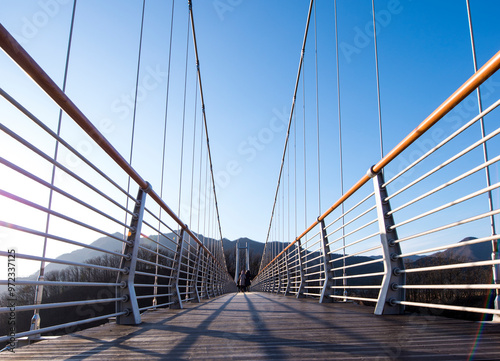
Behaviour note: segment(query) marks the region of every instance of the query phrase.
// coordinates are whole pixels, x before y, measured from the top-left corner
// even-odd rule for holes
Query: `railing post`
[[[182,301],[179,288],[179,281],[182,262],[182,257],[183,245],[185,234],[184,229],[181,229],[181,233],[178,237],[178,240],[176,248],[176,252],[174,258],[174,262],[173,266],[172,277],[170,280],[170,285],[171,285],[170,289],[173,294],[171,300],[173,302],[170,306],[171,309],[183,309]]]
[[[284,293],[285,296],[289,295],[290,291],[291,279],[290,275],[289,258],[289,253],[288,255],[289,250],[286,250],[284,253],[285,262],[285,266],[287,281],[287,285],[285,290]]]
[[[296,297],[297,298],[299,298],[304,297],[303,292],[304,292],[305,282],[305,275],[303,267],[302,256],[302,252],[301,239],[299,238],[296,243],[298,258],[299,268],[300,282]]]
[[[277,276],[278,280],[277,285],[276,292],[278,295],[281,291],[283,285],[282,282],[282,275],[280,261],[279,259],[276,260]]]
[[[378,315],[387,314],[402,314],[404,311],[404,305],[394,305],[390,300],[404,301],[405,297],[404,289],[398,287],[398,285],[405,285],[405,274],[400,272],[404,269],[404,264],[402,259],[398,257],[401,253],[401,249],[399,243],[393,242],[398,239],[397,230],[389,228],[395,224],[392,214],[388,215],[391,209],[390,204],[386,199],[388,195],[386,188],[381,186],[385,183],[384,181],[383,172],[376,174],[370,173],[373,177],[374,188],[381,242],[383,251],[384,267],[385,274],[383,278],[376,307],[374,313]]]
[[[325,278],[321,294],[319,301],[321,303],[334,301],[329,296],[333,294],[333,288],[332,290],[333,282],[333,273],[331,270],[331,260],[330,249],[327,236],[325,227],[324,220],[321,220],[319,224],[321,228],[320,233],[322,249],[323,257],[322,256],[323,262],[324,274]]]
[[[264,276],[264,287],[263,291],[266,292],[270,292],[270,281],[271,283],[270,276],[270,267],[269,267],[267,268],[266,268]]]
[[[273,273],[273,293],[279,293],[279,289],[281,281],[280,280],[280,273],[278,259],[277,259],[273,267],[274,272]]]
[[[194,294],[194,302],[198,303],[200,302],[200,298],[198,290],[198,282],[200,270],[201,249],[202,249],[200,245],[198,244],[196,256],[195,260],[195,264],[193,278],[189,292]]]
[[[212,263],[213,261],[210,257],[209,259],[208,270],[209,278],[208,276],[209,284],[208,282],[209,291],[209,295],[213,296],[217,296],[215,295],[214,286],[214,275]]]
[[[123,271],[118,274],[117,283],[122,283],[124,287],[117,287],[116,292],[117,296],[123,299],[116,302],[116,312],[126,311],[126,315],[121,315],[116,318],[116,324],[136,325],[142,323],[135,291],[134,281],[140,240],[143,217],[147,193],[152,189],[149,183],[147,189],[139,189],[136,203],[127,240],[131,244],[124,244],[123,251],[124,256],[121,260],[120,267]]]
[[[202,280],[202,287],[204,294],[205,292],[205,297],[206,299],[210,299],[210,297],[208,287],[208,279],[209,275],[208,266],[208,256],[203,253],[203,257],[204,261],[203,263]]]

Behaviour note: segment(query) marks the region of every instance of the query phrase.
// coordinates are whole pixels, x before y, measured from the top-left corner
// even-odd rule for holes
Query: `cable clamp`
[[[373,178],[379,173],[374,172],[373,167],[376,165],[374,165],[370,167],[366,174],[371,178]]]
[[[141,190],[143,190],[143,192],[148,193],[152,190],[152,185],[148,182],[146,182],[147,184],[146,188]]]

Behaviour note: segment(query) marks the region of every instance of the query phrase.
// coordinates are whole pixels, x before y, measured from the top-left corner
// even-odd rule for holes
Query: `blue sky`
[[[284,122],[288,122],[309,1],[194,0],[193,4],[207,116],[223,235],[227,238],[247,237],[263,242],[267,234],[285,136]],[[383,142],[385,153],[415,127],[473,73],[465,0],[376,0]],[[125,158],[129,158],[135,83],[140,32],[142,0],[79,0],[77,7],[66,92]],[[377,98],[370,0],[338,0],[339,56],[344,165],[344,188],[351,187],[380,157]],[[316,93],[314,25],[312,20],[305,56],[305,112],[303,99],[304,82],[299,85],[297,120],[306,115],[308,193],[307,218],[298,224],[299,233],[340,196],[337,88],[333,1],[319,0],[316,6],[321,172],[321,208],[318,204],[316,156]],[[137,104],[136,127],[132,164],[159,193],[170,31],[171,1],[147,0],[139,79],[143,92]],[[187,1],[175,1],[168,116],[167,178],[164,184],[165,199],[172,209],[178,210],[180,147],[186,54],[188,67],[186,95],[184,168],[181,203],[189,204],[192,145],[196,82],[192,38],[187,36],[188,22]],[[69,0],[0,0],[0,21],[58,84],[62,83],[72,5]],[[0,56],[0,86],[20,100],[54,129],[57,123],[57,111],[2,52]],[[500,49],[499,2],[494,0],[470,0],[479,67]],[[97,162],[102,162],[102,155],[66,118],[61,133]],[[444,122],[443,132],[450,133],[455,123],[463,123],[472,112],[462,108]],[[484,107],[498,98],[500,77],[496,75],[485,89]],[[2,121],[31,132],[13,116]],[[32,140],[50,153],[52,148],[33,133]],[[64,162],[79,171],[84,168],[63,155]],[[13,156],[4,139],[0,152],[4,156]],[[394,171],[409,157],[409,153],[387,170]],[[430,135],[419,144],[424,148],[433,141]],[[32,196],[34,201],[46,202],[45,195]],[[179,215],[186,220],[190,217],[184,206]],[[201,116],[198,104],[196,116],[199,128]],[[126,186],[126,177],[118,176],[119,183]],[[47,178],[48,168],[38,170]],[[42,228],[44,220],[32,221]],[[16,190],[11,183],[3,187]],[[102,166],[115,169],[105,161]]]

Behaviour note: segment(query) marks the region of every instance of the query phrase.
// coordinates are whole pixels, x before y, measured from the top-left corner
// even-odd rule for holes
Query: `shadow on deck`
[[[233,293],[197,304],[189,304],[182,310],[161,309],[143,314],[143,323],[138,326],[127,326],[111,323],[17,349],[15,353],[2,353],[4,359],[21,360],[129,360],[136,359],[159,360],[264,360],[334,360],[496,360],[500,359],[500,324],[488,324],[429,316],[374,316],[371,308],[352,304],[319,304],[317,300],[286,297],[265,293]]]

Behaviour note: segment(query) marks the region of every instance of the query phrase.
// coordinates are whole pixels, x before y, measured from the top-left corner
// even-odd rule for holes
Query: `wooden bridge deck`
[[[263,293],[227,294],[198,304],[188,304],[183,310],[171,310],[165,309],[144,313],[142,325],[136,326],[124,326],[111,323],[65,336],[16,349],[16,353],[2,353],[2,358],[16,360],[131,360],[135,359],[158,360],[334,360],[500,360],[500,324],[488,324],[450,319],[433,316],[374,316],[371,308],[352,304],[318,304],[317,300],[292,298]]]

